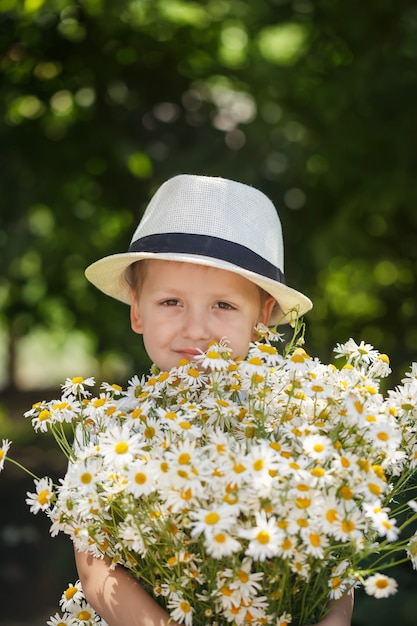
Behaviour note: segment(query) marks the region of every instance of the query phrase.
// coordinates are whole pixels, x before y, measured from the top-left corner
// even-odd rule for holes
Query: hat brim
[[[310,299],[301,293],[294,289],[228,262],[213,258],[194,254],[173,253],[131,252],[111,255],[96,261],[86,268],[85,275],[89,281],[105,294],[127,304],[131,304],[130,288],[125,277],[125,271],[132,264],[143,259],[156,259],[169,261],[184,262],[221,269],[238,274],[257,285],[273,297],[277,302],[279,306],[274,308],[270,321],[271,325],[291,323],[311,309],[313,305]]]

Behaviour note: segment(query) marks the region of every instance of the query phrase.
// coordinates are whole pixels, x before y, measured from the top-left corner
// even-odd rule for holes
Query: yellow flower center
[[[40,505],[42,505],[42,506],[47,504],[49,500],[50,492],[48,489],[44,489],[46,490],[43,490],[38,494],[37,499]]]
[[[301,348],[297,348],[291,357],[291,360],[295,363],[304,363],[305,360],[309,360],[311,358],[305,351],[305,350]]]
[[[77,587],[73,586],[66,588],[64,595],[66,600],[71,600],[77,592]]]
[[[189,613],[191,610],[190,604],[189,603],[185,601],[181,601],[180,606],[180,608],[183,613]]]
[[[322,477],[326,474],[325,473],[324,469],[320,467],[316,467],[311,470],[311,475],[315,477]]]
[[[316,533],[312,533],[311,535],[310,533],[310,542],[313,547],[319,547],[321,543],[320,535]]]
[[[277,353],[277,349],[274,347],[270,345],[266,344],[260,344],[258,347],[260,351],[265,353],[273,355]]]
[[[368,483],[368,487],[371,493],[378,496],[379,495],[381,494],[381,488],[379,485],[372,483]]]
[[[206,352],[206,357],[210,359],[218,359],[220,358],[220,354],[219,353],[215,351],[210,350]]]
[[[121,455],[126,454],[129,448],[128,444],[125,442],[118,442],[115,446],[115,453]]]
[[[376,583],[376,587],[379,589],[384,589],[388,587],[388,581],[384,579],[378,579]]]
[[[259,543],[264,545],[269,543],[270,539],[270,536],[268,532],[264,530],[263,530],[259,532],[256,538]]]
[[[258,459],[254,461],[253,465],[253,469],[256,471],[260,471],[264,467],[264,463],[263,459]]]
[[[45,421],[47,420],[51,417],[51,413],[49,410],[45,409],[43,409],[39,414],[38,418],[40,422],[41,421]]]
[[[216,512],[210,512],[205,516],[205,520],[206,524],[211,525],[213,525],[217,523],[220,519],[220,517],[218,513]]]
[[[320,385],[313,385],[311,388],[314,393],[319,393],[323,391],[325,389]]]
[[[326,518],[328,522],[333,523],[337,521],[338,517],[338,513],[336,509],[329,509],[326,514]]]
[[[306,497],[300,497],[296,499],[296,506],[301,509],[306,509],[310,506],[311,502],[311,499]]]
[[[92,616],[90,612],[86,610],[83,610],[79,612],[77,616],[80,621],[86,621],[90,620]]]
[[[137,472],[134,477],[135,483],[141,485],[145,484],[147,480],[147,475],[142,472]]]
[[[242,583],[247,583],[249,579],[248,573],[242,570],[237,571],[237,575],[239,579]]]
[[[350,520],[344,520],[341,525],[343,532],[348,533],[352,532],[355,528],[355,524]]]
[[[345,486],[340,489],[340,495],[343,499],[348,500],[352,499],[353,498],[353,494],[351,490],[348,486]]]

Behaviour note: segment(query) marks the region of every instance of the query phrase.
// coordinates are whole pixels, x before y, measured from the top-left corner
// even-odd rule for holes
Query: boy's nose
[[[184,318],[184,326],[183,333],[185,337],[194,340],[206,340],[210,339],[210,325],[208,317],[204,312],[197,310],[189,310]]]

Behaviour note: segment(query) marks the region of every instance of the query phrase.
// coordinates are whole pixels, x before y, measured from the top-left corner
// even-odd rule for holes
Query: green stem
[[[14,459],[6,455],[5,459],[16,466],[20,469],[27,473],[29,475],[36,480],[40,480],[40,478],[36,475],[30,471],[30,470]]]

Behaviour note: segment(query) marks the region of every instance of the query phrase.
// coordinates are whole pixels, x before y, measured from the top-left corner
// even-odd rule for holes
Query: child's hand
[[[353,609],[353,590],[345,596],[339,600],[333,603],[327,615],[319,622],[313,626],[351,626],[351,621]]]

